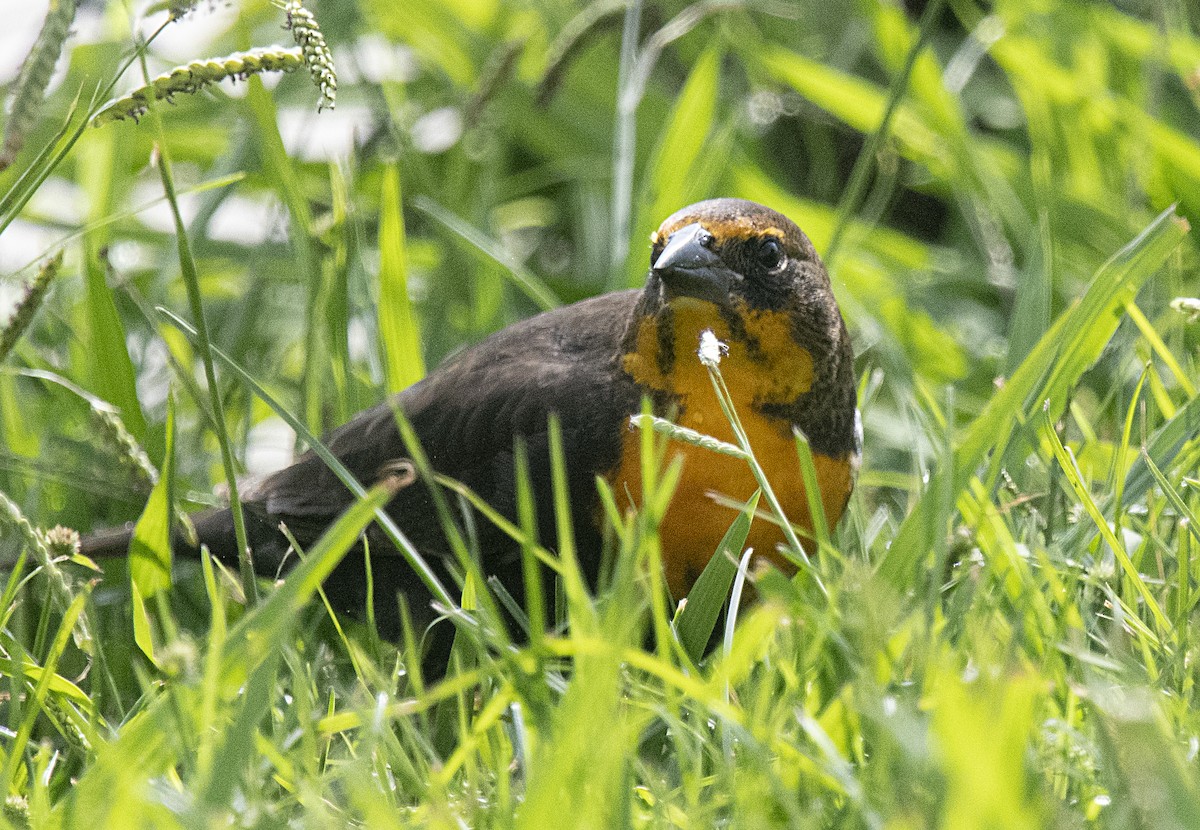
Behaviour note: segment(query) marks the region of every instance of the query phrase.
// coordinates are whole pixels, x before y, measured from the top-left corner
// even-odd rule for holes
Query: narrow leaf
[[[675,631],[684,650],[693,663],[698,663],[711,636],[721,609],[729,593],[737,571],[737,561],[743,550],[761,493],[757,489],[740,514],[736,517],[689,593],[686,602],[674,622]]]
[[[385,169],[380,204],[379,240],[380,258],[378,319],[388,392],[397,392],[420,380],[425,374],[419,332],[409,293],[406,257],[405,230],[402,212],[400,173],[395,163]]]
[[[159,478],[135,527],[129,550],[129,576],[140,598],[149,598],[170,587],[172,559],[170,540],[172,519],[174,514],[173,489],[174,467],[174,397],[168,397],[166,425],[166,446],[163,467]]]
[[[955,450],[953,462],[938,469],[925,494],[905,520],[880,564],[880,573],[895,585],[906,585],[916,566],[932,548],[932,534],[945,533],[945,528],[929,526],[939,493],[945,492],[946,482],[964,481],[991,453],[1003,453],[1016,426],[1028,420],[1030,414],[1049,400],[1049,418],[1056,418],[1066,404],[1067,394],[1087,368],[1095,362],[1115,332],[1125,304],[1174,251],[1188,231],[1187,222],[1176,215],[1172,207],[1159,215],[1148,227],[1100,268],[1086,293],[1056,321],[975,420],[961,431],[962,438]]]
[[[1133,585],[1157,624],[1160,635],[1171,631],[1170,623],[1126,552],[1123,543],[1118,539],[1092,497],[1081,475],[1073,455],[1062,444],[1047,413],[1043,416],[1041,426],[1042,437],[1050,444],[1056,459],[1078,499],[1099,530],[1103,539],[1113,552],[1125,575]]]
[[[375,510],[386,504],[398,491],[394,480],[386,480],[368,491],[366,496],[353,503],[325,532],[269,599],[240,620],[229,636],[230,648],[225,657],[223,677],[227,679],[233,674],[244,677],[265,652],[278,646],[299,612],[358,539],[363,530],[374,517]]]
[[[153,632],[153,626],[137,581],[131,581],[132,622],[134,641],[144,656],[157,666],[156,651]]]

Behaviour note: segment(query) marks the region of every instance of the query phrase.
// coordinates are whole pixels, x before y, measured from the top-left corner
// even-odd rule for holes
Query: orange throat
[[[644,390],[665,393],[678,403],[677,424],[736,445],[734,434],[721,409],[707,370],[696,355],[701,333],[709,329],[729,348],[719,367],[753,451],[789,520],[811,533],[812,521],[803,485],[792,424],[783,418],[762,414],[763,404],[790,403],[812,387],[813,356],[793,338],[789,313],[736,309],[750,341],[732,336],[728,324],[712,303],[690,299],[673,300],[669,324],[650,316],[640,322],[633,351],[623,356],[623,368]],[[715,497],[746,502],[758,487],[747,462],[688,444],[673,442],[666,457],[682,457],[682,475],[658,531],[668,586],[675,600],[683,598],[708,562],[738,512],[718,504]],[[831,528],[841,516],[853,485],[850,455],[839,458],[813,454],[827,522]],[[619,499],[631,507],[642,503],[641,438],[631,429],[623,438],[620,462],[606,478]],[[780,527],[759,518],[753,522],[746,544],[760,556],[789,572],[794,568],[776,551],[784,537]],[[663,345],[674,350],[668,361],[660,360]],[[671,325],[671,336],[663,338],[660,325]]]

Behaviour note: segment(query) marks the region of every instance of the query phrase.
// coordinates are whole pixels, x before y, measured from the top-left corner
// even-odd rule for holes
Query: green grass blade
[[[801,475],[805,490],[805,495],[813,527],[813,532],[818,550],[831,550],[831,530],[828,525],[824,501],[821,491],[810,444],[806,436],[800,430],[793,430]]]
[[[104,266],[85,239],[86,263],[84,270],[88,341],[86,345],[89,367],[89,386],[98,396],[119,408],[123,419],[134,436],[144,443],[147,433],[146,421],[136,391],[136,373],[128,352],[125,327],[117,311],[112,290],[107,284]]]
[[[91,699],[86,692],[73,682],[52,671],[47,672],[46,668],[27,661],[20,662],[7,658],[0,658],[0,676],[12,678],[17,677],[23,677],[37,684],[42,680],[45,675],[49,674],[47,692],[67,698],[73,702],[86,707],[90,706]]]
[[[254,733],[248,725],[252,715],[261,710],[261,687],[268,684],[284,639],[298,618],[300,611],[352,546],[377,511],[394,495],[394,481],[377,485],[345,511],[309,551],[307,556],[264,602],[254,607],[229,633],[228,644],[215,675],[221,704],[226,706],[253,682],[254,706],[238,710],[246,714],[237,729]],[[134,804],[123,785],[164,772],[185,750],[178,720],[180,713],[170,695],[157,695],[147,707],[124,723],[119,736],[97,749],[94,761],[76,783],[69,796],[55,805],[56,815],[86,815],[93,826],[125,826],[129,818],[121,812]],[[246,744],[223,742],[216,753],[227,752],[229,758],[242,757]],[[216,785],[205,784],[205,792],[216,793],[208,788]]]
[[[540,310],[548,310],[562,305],[562,301],[544,281],[522,265],[497,242],[471,226],[439,204],[424,196],[418,196],[413,201],[414,206],[447,228],[479,252],[501,266],[517,288],[529,298]]]
[[[757,489],[741,513],[736,517],[689,593],[685,605],[674,621],[675,632],[685,653],[694,664],[698,664],[711,637],[721,610],[728,596],[738,569],[737,561],[742,552],[761,493]]]
[[[179,263],[196,331],[196,342],[203,366],[214,417],[213,422],[221,453],[237,544],[243,591],[251,605],[257,601],[257,587],[242,507],[238,495],[237,474],[232,447],[224,417],[225,409],[213,362],[213,350],[207,322],[199,276],[189,237],[180,210],[169,155],[165,146],[160,143],[159,174],[173,218]],[[166,139],[159,121],[159,141]]]
[[[77,621],[82,614],[91,594],[91,588],[87,587],[78,594],[67,607],[36,682],[25,703],[25,712],[20,726],[6,748],[7,756],[0,778],[5,792],[12,792],[14,779],[20,766],[24,752],[51,687],[58,663],[65,651]]]
[[[718,47],[709,47],[697,60],[675,102],[649,168],[648,191],[638,211],[638,221],[632,237],[634,254],[628,257],[625,269],[626,285],[640,285],[645,279],[646,261],[644,252],[650,235],[661,221],[681,207],[709,194],[710,183],[701,174],[707,160],[704,155],[716,116],[722,52]]]
[[[1159,634],[1164,636],[1172,630],[1170,623],[1141,575],[1130,559],[1124,545],[1116,536],[1092,497],[1084,480],[1073,455],[1060,441],[1048,414],[1043,414],[1041,428],[1042,438],[1049,444],[1060,467],[1080,503],[1096,525],[1103,539],[1113,552],[1125,575],[1143,601],[1158,627]]]
[[[1170,468],[1186,447],[1194,445],[1200,433],[1200,398],[1193,398],[1177,410],[1176,414],[1151,435],[1142,453],[1132,463],[1119,491],[1119,499],[1115,496],[1105,496],[1101,508],[1105,516],[1111,517],[1115,504],[1140,501],[1155,481],[1154,476],[1146,462],[1148,458],[1156,459],[1156,464],[1161,468]],[[1059,542],[1064,549],[1073,550],[1089,542],[1096,531],[1094,527],[1086,523],[1080,523],[1068,529]]]
[[[152,665],[160,667],[156,656],[157,651],[152,620],[137,582],[131,582],[130,586],[131,598],[132,630],[134,643]]]
[[[552,492],[562,575],[573,633],[584,635],[594,633],[597,623],[595,608],[590,599],[577,556],[574,540],[574,530],[571,517],[570,496],[567,484],[566,461],[563,450],[561,425],[556,415],[552,415],[549,420],[549,444]]]
[[[1104,777],[1111,787],[1115,802],[1131,820],[1127,826],[1153,827],[1162,830],[1185,830],[1194,826],[1197,813],[1200,808],[1200,785],[1193,762],[1183,757],[1180,747],[1157,704],[1146,691],[1104,688],[1096,688],[1090,697],[1097,698],[1098,737],[1105,764]]]
[[[172,559],[171,542],[171,531],[174,513],[174,452],[175,408],[173,398],[168,396],[166,427],[166,449],[160,476],[135,527],[129,550],[129,575],[141,598],[148,599],[170,588]]]
[[[1200,543],[1200,525],[1198,525],[1197,518],[1180,495],[1178,490],[1161,471],[1149,454],[1143,454],[1143,458],[1147,467],[1158,485],[1180,518],[1179,525],[1181,529],[1186,528],[1196,540]]]
[[[363,530],[373,519],[376,512],[396,494],[400,481],[388,480],[371,488],[364,497],[354,502],[325,532],[267,600],[244,617],[229,631],[230,646],[223,660],[222,679],[231,689],[243,682],[258,661],[270,650],[276,649],[299,613],[348,551],[354,546]]]
[[[383,185],[380,201],[379,239],[380,259],[378,317],[381,346],[383,353],[387,391],[397,392],[420,380],[425,373],[418,328],[409,294],[399,169],[394,164],[387,167],[383,175]]]
[[[302,422],[284,407],[248,372],[236,361],[214,346],[213,354],[230,369],[265,403],[281,418],[293,428],[306,444],[356,497],[364,498],[366,490],[354,476]],[[386,512],[381,509],[377,512],[376,519],[389,538],[429,589],[436,599],[448,608],[454,609],[457,604],[425,560]],[[159,308],[162,317],[185,334],[194,344],[198,333],[190,324],[167,310]]]
[[[194,811],[200,815],[207,813],[220,816],[225,813],[243,776],[242,770],[259,755],[255,740],[261,724],[275,701],[276,679],[281,658],[282,637],[278,637],[274,647],[259,654],[246,678],[243,694],[239,695],[232,720],[222,733],[222,740],[215,753],[209,780],[199,793]],[[364,524],[371,519],[368,511]]]
[[[529,470],[527,446],[523,440],[518,440],[514,448],[515,490],[516,511],[521,535],[522,574],[526,595],[526,610],[530,624],[530,641],[535,650],[541,642],[548,621],[543,584],[544,578],[539,558],[542,550],[539,544],[534,493]]]
[[[216,727],[220,700],[221,662],[225,647],[228,630],[225,609],[226,596],[219,586],[213,560],[205,548],[201,550],[201,565],[206,593],[210,606],[210,623],[206,641],[207,648],[203,656],[199,686],[199,700],[197,705],[198,735],[196,754],[198,776],[202,779],[209,777],[220,733]]]
[[[908,89],[910,78],[944,4],[944,0],[934,0],[927,4],[922,14],[918,37],[908,51],[903,67],[892,80],[885,105],[877,126],[871,133],[858,155],[845,190],[838,206],[838,214],[831,239],[824,255],[827,266],[832,269],[839,253],[840,245],[852,215],[856,213],[866,192],[870,172],[889,133],[893,120]]]
[[[971,423],[962,428],[952,464],[938,468],[927,492],[933,496],[944,491],[946,481],[963,482],[985,459],[988,453],[1003,453],[1015,424],[1022,423],[1049,399],[1050,417],[1056,418],[1066,404],[1067,393],[1085,370],[1097,359],[1117,328],[1120,310],[1178,246],[1188,231],[1188,225],[1169,208],[1112,258],[1097,273],[1085,295],[1054,323],[1012,376]],[[922,498],[907,516],[879,566],[879,573],[898,587],[907,583],[914,568],[933,547],[933,534],[944,534],[945,528],[929,528],[930,511],[936,509],[932,498]]]

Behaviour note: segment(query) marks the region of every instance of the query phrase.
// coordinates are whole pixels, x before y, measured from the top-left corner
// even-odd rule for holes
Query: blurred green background
[[[542,307],[643,281],[649,233],[668,213],[698,198],[734,194],[775,206],[803,226],[830,263],[871,392],[867,473],[910,472],[929,451],[919,440],[921,399],[953,384],[956,407],[969,419],[1104,261],[1171,203],[1188,218],[1200,193],[1194,79],[1200,56],[1183,4],[1161,3],[1153,13],[1098,3],[939,3],[919,30],[920,4],[736,2],[628,4],[464,3],[332,3],[314,6],[341,75],[336,110],[316,113],[314,91],[302,72],[285,77],[268,96],[256,81],[220,85],[162,108],[164,134],[184,197],[191,239],[214,329],[213,340],[300,410],[317,432],[380,398],[387,366],[378,334],[380,198],[397,170],[406,234],[402,256],[426,364]],[[66,238],[67,268],[47,313],[23,349],[123,410],[133,432],[160,456],[167,382],[194,358],[146,314],[155,305],[187,310],[156,171],[148,166],[157,131],[127,121],[88,131],[5,234],[3,268],[10,286]],[[4,480],[10,492],[35,488],[72,524],[137,515],[142,496],[116,490],[68,423],[39,435],[31,411],[70,413],[72,395],[41,382],[5,377],[7,468],[37,463],[66,473],[67,483],[19,473]],[[288,41],[277,7],[254,2],[205,5],[167,27],[147,52],[151,75],[192,59]],[[130,29],[148,35],[164,16],[131,17],[125,5],[82,4],[50,107],[95,94],[129,55]],[[229,419],[257,472],[286,460],[289,439],[231,382]],[[1181,357],[1195,343],[1166,301],[1189,290],[1178,268],[1146,289],[1149,321]],[[1116,353],[1076,399],[1102,408],[1117,389],[1136,381],[1148,350]],[[206,490],[206,432],[185,403],[180,435],[187,480]],[[107,323],[120,324],[130,356],[127,366],[96,343],[118,337]],[[85,301],[100,281],[111,287],[115,319]],[[912,80],[881,135],[876,130],[907,68]],[[61,125],[43,117],[27,143],[36,148]],[[633,24],[638,46],[622,65],[622,31]],[[903,493],[876,494],[891,509],[903,509]],[[923,35],[928,45],[908,68],[909,49]],[[136,63],[116,91],[138,86]]]

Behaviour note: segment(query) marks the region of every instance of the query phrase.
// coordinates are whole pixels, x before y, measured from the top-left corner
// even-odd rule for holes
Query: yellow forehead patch
[[[653,245],[664,242],[676,231],[683,227],[698,222],[720,241],[735,241],[770,236],[785,242],[786,234],[782,230],[774,226],[763,227],[744,217],[737,216],[726,218],[707,217],[700,219],[692,217],[685,217],[667,226],[661,227],[649,237]]]

